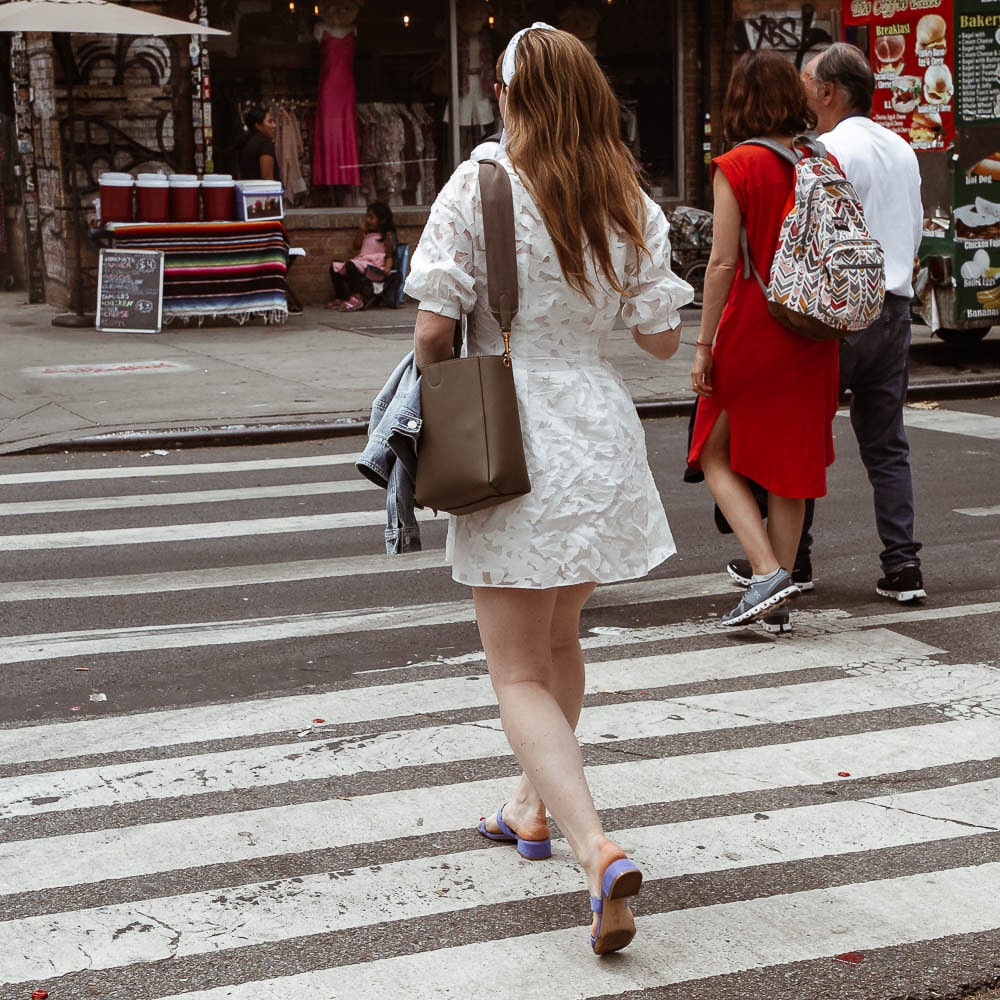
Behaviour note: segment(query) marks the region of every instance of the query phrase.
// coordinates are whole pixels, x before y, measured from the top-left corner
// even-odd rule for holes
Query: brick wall
[[[353,247],[354,237],[364,212],[357,209],[291,209],[286,213],[285,224],[289,234],[291,245],[305,248],[307,256],[297,260],[289,274],[289,285],[304,306],[324,305],[332,296],[329,268],[331,261],[351,259],[355,252]],[[400,206],[393,209],[399,241],[411,243],[411,251],[415,247],[427,218],[429,208]]]
[[[115,38],[102,36],[71,36],[72,55],[82,79],[73,87],[74,113],[90,120],[77,123],[74,130],[74,171],[84,213],[80,223],[84,305],[91,310],[95,298],[97,254],[85,235],[86,220],[92,217],[89,207],[96,192],[96,174],[104,170],[169,170],[175,165],[175,126],[190,128],[190,112],[176,106],[178,60],[170,42],[159,39],[132,38],[123,50]],[[32,102],[35,169],[44,258],[45,300],[60,308],[70,307],[75,273],[75,256],[71,223],[71,191],[63,185],[65,174],[59,125],[69,117],[67,93],[58,56],[49,34],[28,34],[27,40]],[[113,161],[101,154],[104,146],[118,150]],[[118,129],[118,138],[111,138],[110,129]]]

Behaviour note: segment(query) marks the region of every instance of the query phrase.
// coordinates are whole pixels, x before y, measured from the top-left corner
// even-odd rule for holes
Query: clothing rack
[[[393,205],[430,203],[436,194],[437,153],[434,137],[435,119],[426,106],[420,103],[365,101],[356,106],[359,137],[359,162],[362,182],[361,191],[367,201],[384,200]]]
[[[437,122],[430,108],[421,102],[364,101],[356,104],[361,185],[357,192],[359,205],[380,199],[394,205],[410,204],[418,205],[431,204],[437,192],[437,154],[435,136]],[[260,100],[244,99],[236,102],[240,123],[251,107],[267,107],[277,121],[282,111],[289,111],[298,125],[302,141],[301,176],[306,188],[293,193],[286,183],[287,195],[290,201],[301,200],[311,187],[312,156],[311,145],[317,103],[316,99],[273,92],[264,92]],[[292,173],[283,167],[281,176],[287,180]]]

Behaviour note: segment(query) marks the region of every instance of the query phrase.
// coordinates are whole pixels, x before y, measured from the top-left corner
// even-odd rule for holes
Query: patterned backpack
[[[753,274],[765,295],[769,312],[780,322],[808,339],[823,341],[846,337],[871,325],[880,315],[886,290],[883,247],[869,233],[862,206],[852,185],[828,157],[822,144],[805,136],[797,136],[794,150],[766,137],[747,140],[744,144],[763,145],[794,164],[795,185],[790,209],[781,226],[769,282],[766,286],[750,257],[745,229],[741,229],[741,245],[744,257],[744,277]]]

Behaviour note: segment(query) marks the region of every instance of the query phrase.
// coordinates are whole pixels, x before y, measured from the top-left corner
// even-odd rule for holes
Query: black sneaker
[[[814,589],[811,562],[808,558],[796,562],[791,575],[800,592],[806,592]],[[752,575],[752,569],[749,560],[743,559],[734,559],[729,562],[726,567],[727,572],[734,582],[742,587],[748,586]]]
[[[790,623],[790,612],[788,608],[782,607],[776,610],[770,611],[760,619],[763,630],[770,633],[779,634],[786,634],[792,632],[792,627]]]
[[[924,589],[921,570],[917,564],[910,563],[891,571],[886,571],[886,575],[877,582],[876,593],[881,596],[895,600],[901,603],[908,602],[927,597]]]

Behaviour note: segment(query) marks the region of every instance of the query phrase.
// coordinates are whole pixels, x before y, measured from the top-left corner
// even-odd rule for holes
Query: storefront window
[[[253,105],[269,107],[280,124],[276,150],[285,163],[282,176],[290,204],[306,207],[359,206],[377,198],[395,205],[428,205],[453,167],[451,122],[448,0],[309,0],[208,0],[209,23],[232,31],[230,38],[210,39],[215,171],[237,173],[244,112]],[[657,193],[667,197],[678,192],[681,101],[678,88],[679,55],[682,50],[676,4],[665,0],[594,0],[578,3],[521,0],[459,0],[458,5],[460,156],[500,127],[492,87],[495,60],[513,31],[536,20],[548,21],[581,37],[610,75],[622,105],[622,133]]]

